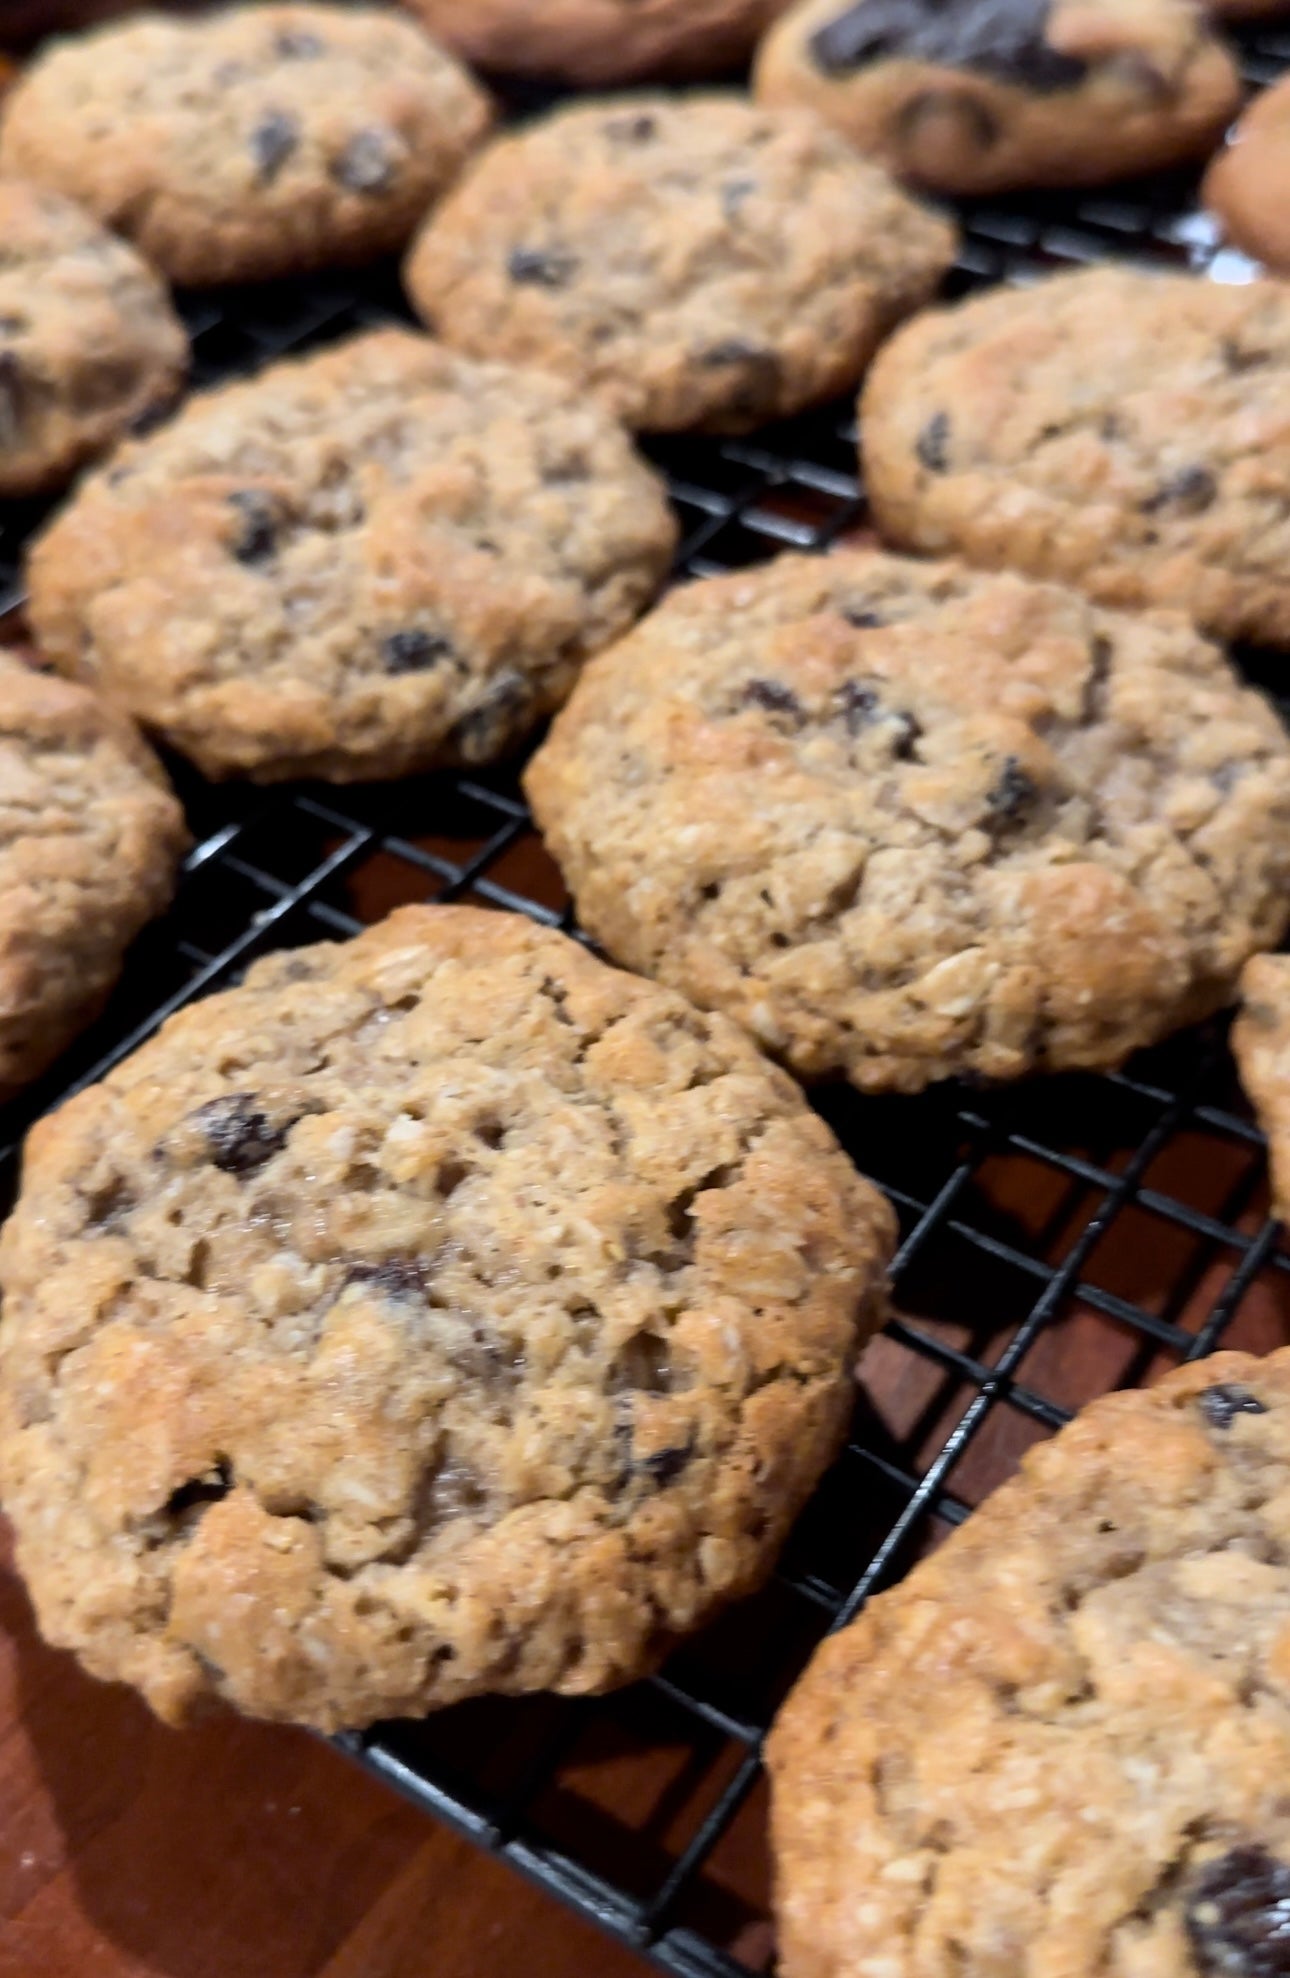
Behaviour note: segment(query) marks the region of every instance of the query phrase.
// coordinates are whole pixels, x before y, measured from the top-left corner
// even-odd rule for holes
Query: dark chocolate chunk
[[[971,71],[1044,95],[1077,87],[1088,72],[1088,63],[1052,48],[1044,38],[1052,0],[858,0],[812,34],[808,48],[817,67],[827,75],[843,76],[882,59],[897,58]]]
[[[797,697],[790,689],[779,682],[763,678],[755,678],[746,682],[742,691],[744,704],[758,707],[768,712],[786,714],[800,720],[803,710]]]
[[[442,634],[434,634],[419,628],[404,628],[382,637],[380,648],[383,667],[388,674],[396,675],[426,670],[455,655],[455,650],[450,640]]]
[[[651,113],[639,113],[631,115],[615,116],[605,121],[605,133],[615,142],[636,143],[647,142],[655,136],[657,129],[657,120]]]
[[[425,1294],[429,1268],[425,1259],[395,1256],[376,1262],[363,1260],[353,1263],[346,1272],[345,1285],[361,1284],[368,1285],[395,1300],[422,1300]]]
[[[948,454],[947,450],[950,433],[949,415],[944,411],[937,411],[924,425],[915,443],[915,451],[921,464],[931,472],[943,473],[948,470]]]
[[[904,145],[915,143],[931,124],[950,120],[960,133],[977,152],[989,152],[998,141],[1001,134],[1000,125],[989,109],[966,89],[922,90],[902,103],[896,117],[897,140]]]
[[[1197,1400],[1200,1410],[1210,1425],[1221,1432],[1227,1430],[1237,1414],[1261,1415],[1267,1412],[1266,1406],[1247,1387],[1232,1383],[1219,1383],[1203,1391]]]
[[[913,714],[907,711],[896,711],[888,719],[894,731],[892,747],[895,759],[907,761],[913,759],[917,743],[923,733],[922,725]]]
[[[241,1176],[259,1169],[286,1145],[288,1128],[272,1126],[264,1113],[255,1108],[255,1093],[241,1093],[213,1100],[197,1110],[194,1116],[206,1140],[214,1165],[224,1172]]]
[[[1203,1978],[1286,1978],[1290,1971],[1290,1869],[1260,1845],[1237,1846],[1204,1866],[1194,1881],[1185,1909],[1186,1932],[1194,1963]]]
[[[882,626],[885,622],[881,614],[873,608],[859,604],[840,606],[840,614],[848,624],[858,629],[874,629]],[[848,688],[855,683],[847,683]]]
[[[880,702],[878,693],[872,688],[855,681],[846,681],[836,690],[834,698],[848,732],[854,735],[873,722],[876,717]]]
[[[163,1510],[166,1516],[176,1518],[197,1506],[218,1502],[228,1495],[233,1486],[232,1468],[227,1458],[222,1456],[216,1458],[209,1472],[189,1480],[177,1487],[167,1500]]]
[[[313,59],[323,54],[325,45],[321,37],[309,30],[292,29],[280,31],[275,40],[275,53],[283,59]]]
[[[517,284],[537,286],[557,290],[566,287],[577,272],[578,264],[576,257],[559,249],[541,249],[517,247],[508,256],[507,269],[510,279]]]
[[[683,1445],[661,1449],[643,1458],[635,1459],[634,1466],[637,1470],[646,1474],[659,1484],[665,1486],[675,1479],[688,1464],[693,1453],[693,1444],[688,1442]]]
[[[296,119],[284,112],[270,110],[253,129],[250,136],[250,147],[257,169],[258,183],[263,186],[271,184],[286,161],[298,147],[299,129]]]
[[[394,177],[396,166],[396,157],[390,133],[379,128],[367,128],[352,137],[330,167],[331,176],[349,190],[362,193],[374,193],[385,189]]]
[[[1038,795],[1037,785],[1016,757],[1010,756],[1005,759],[1001,773],[986,799],[992,816],[998,823],[1015,823],[1020,821],[1032,807]]]
[[[231,546],[233,555],[242,563],[253,566],[267,561],[274,553],[277,545],[278,515],[270,499],[258,490],[240,490],[228,495],[228,501],[240,517],[240,528]]]
[[[1141,512],[1151,514],[1167,509],[1182,514],[1198,514],[1211,506],[1218,494],[1217,482],[1212,472],[1204,466],[1196,465],[1179,470],[1169,477],[1156,492],[1140,504]]]

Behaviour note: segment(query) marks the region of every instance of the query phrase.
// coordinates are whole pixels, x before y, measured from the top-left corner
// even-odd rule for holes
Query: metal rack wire
[[[485,1702],[341,1741],[358,1758],[417,1801],[684,1978],[734,1978],[771,1968],[760,1738],[816,1641],[964,1517],[1028,1447],[1095,1394],[1230,1343],[1262,1350],[1290,1336],[1290,1261],[1269,1221],[1261,1142],[1237,1090],[1221,1021],[1171,1041],[1111,1078],[1059,1078],[999,1093],[952,1087],[917,1100],[879,1101],[829,1089],[816,1100],[863,1170],[888,1191],[902,1219],[894,1321],[867,1356],[852,1440],[797,1527],[776,1576],[762,1594],[676,1655],[662,1675],[608,1699]],[[180,1003],[231,981],[257,952],[353,931],[402,900],[466,898],[569,927],[568,901],[509,773],[435,776],[374,789],[212,789],[177,771],[196,841],[174,909],[140,941],[108,1013],[51,1074],[0,1114],[0,1206],[13,1192],[21,1136],[33,1117],[116,1061]],[[675,440],[655,447],[685,529],[678,570],[697,576],[758,562],[784,547],[821,549],[865,524],[850,415],[837,406],[743,441]],[[1120,258],[1203,267],[1217,280],[1244,280],[1249,264],[1220,249],[1194,207],[1194,183],[1180,178],[1083,197],[990,202],[969,208],[956,286],[1032,278],[1047,266]],[[187,300],[199,384],[405,313],[392,272],[371,279],[325,279]],[[0,504],[0,609],[19,601],[21,545],[43,514],[39,503]],[[1246,36],[1242,49],[1250,80],[1263,83],[1290,65],[1290,30]],[[1276,659],[1261,664],[1262,683],[1277,691]]]

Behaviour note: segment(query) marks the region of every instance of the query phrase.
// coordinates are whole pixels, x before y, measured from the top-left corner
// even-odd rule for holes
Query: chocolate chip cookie
[[[856,1622],[824,1643],[780,1717],[769,1742],[781,1963],[785,1978],[916,1978],[953,1972],[964,1978],[1109,1978],[1273,1978],[1285,1971],[1290,1928],[1290,1488],[1290,1351],[1261,1359],[1230,1352],[1173,1373],[1149,1391],[1117,1393],[1089,1407],[898,1586],[870,1601]]]
[[[601,963],[568,938],[510,915],[418,906],[347,943],[286,953],[256,965],[244,986],[188,1009],[123,1066],[34,1129],[21,1197],[0,1241],[0,1486],[43,1632],[101,1676],[133,1682],[170,1721],[216,1696],[255,1714],[337,1729],[490,1692],[601,1691],[655,1664],[669,1642],[758,1581],[844,1431],[855,1351],[880,1319],[893,1219],[792,1085],[731,1025]]]
[[[161,281],[130,247],[107,232],[79,208],[48,190],[11,180],[0,182],[0,495],[27,495],[55,489],[138,420],[170,402],[181,386],[188,364],[188,340]]]
[[[423,230],[408,260],[406,285],[419,313],[447,342],[472,354],[541,365],[595,390],[629,423],[640,428],[741,431],[841,391],[858,378],[884,333],[932,292],[956,251],[950,224],[924,210],[813,118],[801,112],[763,110],[730,96],[654,96],[576,104],[499,141],[483,154]]]
[[[462,69],[406,17],[378,8],[304,4],[240,6],[187,20],[146,13],[49,46],[6,99],[0,124],[0,170],[32,179],[70,196],[130,239],[174,282],[201,286],[290,274],[342,262],[360,262],[401,248],[431,201],[448,185],[490,121],[487,99]]]
[[[94,683],[211,776],[389,778],[443,763],[482,763],[505,753],[564,698],[584,657],[624,629],[651,598],[667,571],[676,531],[662,486],[603,407],[556,378],[465,360],[408,331],[380,330],[194,398],[171,424],[119,450],[37,540],[29,558],[29,616],[43,650],[59,669]]]
[[[758,57],[755,86],[759,99],[771,104],[798,103],[815,109],[864,152],[915,184],[951,194],[981,194],[1019,187],[1094,184],[1206,154],[1241,101],[1239,77],[1231,56],[1191,0],[882,0],[803,0],[768,34]]]
[[[1290,644],[1290,289],[1268,281],[1239,286],[1109,267],[1057,276],[1028,290],[995,290],[925,316],[898,335],[875,367],[861,401],[861,437],[869,493],[880,529],[894,543],[1074,583],[1110,606],[1175,606],[1218,635]]]
[[[788,0],[542,0],[475,0],[467,7],[458,0],[408,0],[408,4],[444,45],[490,72],[542,77],[583,86],[603,86],[650,78],[716,76],[746,61],[763,29],[782,11]]]
[[[187,838],[181,813],[154,758],[125,719],[83,688],[36,673],[10,654],[0,651],[0,1100],[44,1070],[77,1032],[94,1017],[118,977],[125,950],[144,924],[168,903]]]
[[[1115,1066],[1134,1048],[1229,1001],[1247,955],[1276,944],[1290,914],[1290,745],[1273,710],[1180,615],[1112,615],[1064,589],[862,551],[794,558],[674,591],[635,631],[592,663],[526,775],[533,807],[590,931],[620,960],[734,1016],[803,1077],[842,1073],[861,1089],[913,1091],[957,1073],[1005,1079],[1044,1069]]]
[[[1231,133],[1227,147],[1214,159],[1204,180],[1202,200],[1220,219],[1228,240],[1281,274],[1290,271],[1290,76],[1254,99]]]
[[[1242,1008],[1231,1037],[1243,1084],[1267,1136],[1275,1213],[1283,1219],[1290,1219],[1290,955],[1259,955],[1248,964],[1241,979]]]

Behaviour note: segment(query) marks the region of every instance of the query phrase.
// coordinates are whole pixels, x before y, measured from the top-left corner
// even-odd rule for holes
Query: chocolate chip
[[[1197,465],[1179,470],[1165,481],[1155,493],[1139,504],[1141,512],[1151,514],[1167,509],[1183,514],[1198,514],[1211,506],[1219,492],[1216,480],[1210,469]]]
[[[330,165],[331,176],[348,189],[359,193],[375,193],[387,187],[395,174],[396,160],[391,133],[378,128],[370,128],[361,131],[351,138],[338,157]]]
[[[995,820],[1001,823],[1015,823],[1021,820],[1033,805],[1038,795],[1037,786],[1016,757],[1010,755],[1005,760],[1002,770],[987,799],[989,809]]]
[[[661,1449],[643,1458],[634,1459],[633,1467],[638,1471],[647,1474],[658,1484],[666,1486],[688,1465],[693,1453],[693,1446],[690,1441],[683,1445]]]
[[[966,89],[923,90],[901,104],[895,119],[898,143],[906,146],[916,144],[930,125],[950,121],[975,152],[988,152],[997,144],[1001,135],[1001,127],[989,109]]]
[[[516,739],[532,707],[533,695],[531,684],[518,673],[505,673],[490,686],[486,699],[454,725],[450,738],[453,748],[465,763],[478,763],[494,759]]]
[[[741,693],[745,705],[758,707],[768,712],[785,714],[800,720],[803,712],[800,701],[792,691],[781,683],[770,679],[755,678],[746,682]]]
[[[296,119],[284,112],[270,111],[252,130],[249,142],[260,186],[268,186],[276,178],[283,165],[296,149],[299,142],[299,128]]]
[[[312,59],[324,54],[325,45],[321,37],[309,30],[284,30],[278,34],[275,41],[275,53],[283,59]]]
[[[836,690],[834,698],[849,734],[854,735],[873,722],[880,704],[879,697],[875,690],[854,681],[846,681]]]
[[[726,366],[744,366],[772,370],[777,377],[780,369],[779,359],[774,352],[741,339],[727,339],[704,349],[697,354],[698,362],[709,368],[720,368]]]
[[[885,621],[880,613],[868,606],[854,604],[840,606],[840,614],[848,624],[858,629],[873,629],[883,626]]]
[[[948,456],[947,449],[950,433],[950,421],[947,412],[937,411],[928,421],[919,434],[915,444],[915,451],[921,464],[931,472],[944,473],[948,468]]]
[[[1196,1878],[1185,1909],[1185,1925],[1192,1956],[1203,1978],[1285,1978],[1290,1972],[1290,1869],[1260,1845],[1236,1847],[1205,1866]]]
[[[193,1115],[206,1140],[214,1165],[222,1171],[237,1175],[251,1173],[264,1165],[286,1145],[288,1128],[271,1126],[264,1113],[254,1107],[255,1094],[243,1093],[210,1101]]]
[[[616,142],[638,143],[650,141],[657,133],[657,119],[650,113],[641,113],[636,115],[618,116],[606,120],[604,128],[607,136]]]
[[[417,628],[404,628],[382,637],[380,648],[382,662],[385,672],[395,675],[426,670],[444,660],[455,656],[455,648],[447,637]]]
[[[782,364],[774,351],[737,338],[723,340],[696,352],[696,361],[709,371],[729,370],[730,376],[724,390],[724,409],[740,417],[759,418],[773,412],[779,396],[782,377]]]
[[[165,1516],[177,1518],[196,1506],[222,1501],[229,1493],[233,1484],[232,1468],[226,1457],[217,1457],[210,1472],[187,1481],[172,1492],[164,1507]]]
[[[1043,94],[1075,88],[1088,72],[1089,63],[1053,49],[1044,38],[1052,0],[909,0],[858,0],[810,36],[809,49],[816,66],[827,75],[845,75],[878,60],[897,58],[972,71]]]
[[[256,490],[238,490],[229,495],[228,500],[240,518],[239,531],[231,546],[232,553],[238,561],[252,566],[265,562],[273,555],[277,545],[278,517],[273,503],[262,493]]]
[[[1198,1398],[1198,1405],[1207,1422],[1217,1430],[1226,1432],[1237,1414],[1261,1415],[1267,1412],[1266,1406],[1247,1387],[1232,1383],[1219,1383],[1204,1390]]]
[[[12,448],[19,443],[23,424],[26,378],[22,364],[12,351],[0,350],[0,450]]]
[[[367,1285],[395,1300],[424,1300],[429,1268],[424,1259],[405,1257],[390,1257],[379,1262],[357,1261],[346,1272],[345,1285]]]
[[[510,279],[517,284],[537,286],[557,290],[566,287],[577,272],[578,264],[576,257],[558,249],[542,250],[517,246],[508,256],[507,269]]]

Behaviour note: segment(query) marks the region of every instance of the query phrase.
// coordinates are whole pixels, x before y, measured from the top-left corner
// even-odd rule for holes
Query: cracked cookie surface
[[[1276,644],[1290,640],[1290,289],[1270,280],[1232,287],[1195,277],[1108,268],[1055,276],[1031,288],[996,290],[925,316],[896,335],[873,369],[861,399],[861,436],[868,492],[882,534],[901,547],[966,555],[973,563],[1014,568],[1077,585],[1107,605],[1177,607],[1215,634]]]
[[[95,683],[212,776],[243,773],[262,780],[313,774],[337,780],[400,775],[442,763],[481,763],[504,753],[564,698],[584,657],[629,625],[664,580],[676,533],[661,483],[604,409],[553,377],[467,361],[408,331],[377,331],[191,399],[173,423],[117,452],[46,529],[28,557],[29,615],[43,652],[61,669]]]
[[[574,104],[497,142],[476,162],[418,236],[405,275],[413,305],[443,339],[471,354],[539,365],[596,390],[631,426],[739,432],[843,391],[857,380],[885,333],[932,294],[955,254],[955,232],[805,112],[764,110],[734,97],[652,95]]]
[[[19,80],[0,111],[0,169],[62,191],[135,243],[171,280],[188,286],[255,280],[374,258],[402,247],[429,204],[446,187],[489,124],[489,101],[462,68],[405,16],[380,8],[309,5],[231,7],[190,20],[145,13],[51,45]]]
[[[1229,1000],[1249,953],[1276,944],[1290,908],[1290,745],[1273,710],[1180,615],[1113,615],[1058,587],[864,551],[822,557],[798,557],[681,588],[590,667],[525,776],[536,817],[572,889],[582,923],[620,960],[734,1016],[805,1077],[841,1072],[861,1088],[912,1090],[959,1072],[1004,1079],[1040,1069],[1104,1066]]]
[[[895,1589],[872,1599],[857,1621],[823,1645],[785,1708],[769,1741],[782,1968],[788,1978],[917,1978],[953,1972],[964,1978],[1109,1978],[1272,1978],[1286,1969],[1290,1908],[1290,1823],[1284,1785],[1290,1761],[1290,1351],[1261,1359],[1231,1352],[1174,1373],[1149,1391],[1115,1394],[1089,1407]]]
[[[127,721],[83,688],[41,675],[0,651],[0,1098],[37,1076],[94,1015],[117,979],[125,950],[143,925],[168,903],[187,838],[182,812],[153,756]]]
[[[9,179],[0,183],[0,495],[21,496],[51,490],[69,479],[76,469],[130,429],[136,419],[168,404],[181,387],[188,365],[189,342],[160,279],[125,242],[116,239],[80,208],[47,189]]]
[[[629,80],[720,75],[745,61],[765,27],[782,11],[787,0],[546,0],[538,7],[529,0],[475,0],[466,8],[457,0],[409,0],[412,9],[447,47],[490,72],[549,78],[583,86],[609,86]]]
[[[571,940],[511,915],[408,907],[351,943],[284,953],[255,965],[244,986],[190,1008],[117,1070],[33,1130],[20,1200],[0,1239],[0,1487],[43,1631],[100,1675],[132,1681],[169,1720],[215,1695],[254,1713],[332,1728],[426,1710],[479,1692],[598,1691],[656,1663],[669,1642],[758,1581],[845,1429],[855,1352],[880,1319],[893,1219],[789,1081],[733,1026],[599,962]]]
[[[924,0],[804,0],[770,31],[758,54],[754,87],[762,102],[803,104],[819,113],[862,151],[909,181],[948,194],[980,194],[1021,187],[1099,183],[1202,155],[1215,144],[1240,103],[1241,85],[1233,59],[1192,0]]]

